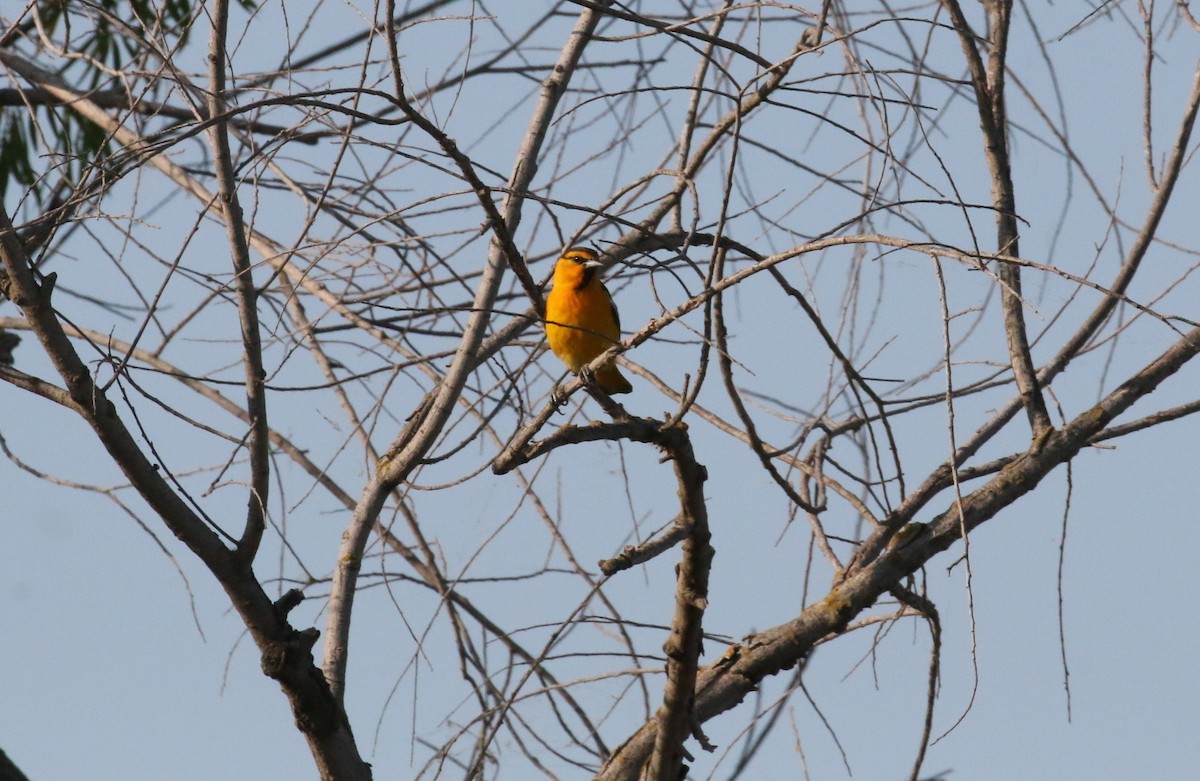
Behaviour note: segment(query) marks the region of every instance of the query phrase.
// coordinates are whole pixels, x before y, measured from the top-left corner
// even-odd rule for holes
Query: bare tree
[[[398,677],[442,670],[414,702],[439,726],[417,735],[420,776],[682,779],[715,715],[735,710],[743,720],[735,777],[758,756],[815,648],[860,628],[924,621],[930,634],[928,707],[910,778],[920,778],[938,692],[941,625],[923,568],[954,547],[970,569],[969,535],[1092,447],[1191,415],[1200,401],[1159,407],[1150,394],[1200,352],[1194,275],[1200,243],[1178,238],[1192,204],[1178,205],[1200,98],[1196,21],[1187,3],[1100,4],[1093,12],[1005,1],[878,3],[489,4],[448,0],[302,11],[287,3],[32,3],[6,9],[0,40],[4,204],[0,220],[4,408],[36,416],[80,416],[125,478],[122,486],[83,485],[180,541],[222,588],[284,694],[323,779],[371,778],[362,737],[371,717],[355,712],[352,628],[403,626]],[[583,243],[601,250],[626,328],[624,341],[593,363],[617,359],[636,384],[627,409],[558,365],[542,344],[543,287],[562,248]],[[1080,141],[1097,123],[1060,85],[1068,41],[1093,33],[1134,69],[1143,100],[1122,94],[1117,111],[1141,115],[1143,134],[1126,153],[1145,174],[1113,179]],[[709,512],[716,495],[786,531],[793,566],[743,575],[804,594],[800,605],[781,598],[769,629],[705,619],[723,542],[748,520]],[[3,440],[11,462],[25,469],[21,441]],[[758,533],[739,542],[765,551],[781,543]],[[747,698],[777,679],[774,704]],[[601,522],[605,544],[573,519]],[[673,588],[673,609],[645,599]]]

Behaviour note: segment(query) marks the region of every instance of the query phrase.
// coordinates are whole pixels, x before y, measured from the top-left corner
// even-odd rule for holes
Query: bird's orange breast
[[[597,277],[593,276],[585,281],[585,269],[570,261],[560,261],[559,266],[567,265],[574,267],[561,274],[556,270],[554,287],[547,299],[546,318],[546,334],[551,349],[574,372],[617,343],[620,337],[619,328],[612,311],[611,299]]]

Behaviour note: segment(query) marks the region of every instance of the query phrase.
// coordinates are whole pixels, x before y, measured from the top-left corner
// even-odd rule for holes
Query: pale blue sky
[[[1074,462],[1062,593],[1073,715],[1068,723],[1060,652],[1056,577],[1067,483],[1063,469],[971,537],[973,616],[969,608],[959,546],[930,563],[926,577],[945,632],[935,736],[964,719],[929,751],[922,775],[974,781],[1022,778],[1188,778],[1200,761],[1192,733],[1200,718],[1200,676],[1193,661],[1199,637],[1187,599],[1200,588],[1194,553],[1200,546],[1200,494],[1192,451],[1200,423],[1186,419],[1085,452]],[[86,779],[303,779],[317,776],[282,694],[259,670],[258,654],[211,576],[136,500],[130,504],[176,561],[123,511],[105,498],[50,485],[0,460],[0,661],[0,747],[35,781]],[[416,586],[364,590],[356,607],[347,703],[358,743],[380,780],[413,778],[432,752],[419,738],[443,742],[473,711],[435,598]],[[734,639],[789,619],[800,608],[808,534],[803,518],[788,529],[785,500],[743,445],[695,420],[696,453],[712,475],[706,490],[715,549],[706,631]],[[804,677],[809,694],[837,735],[855,779],[905,779],[918,745],[927,679],[929,632],[908,618],[893,626],[873,657],[871,627],[819,647]],[[1084,11],[1059,3],[1040,23],[1065,101],[1073,147],[1125,219],[1138,223],[1148,199],[1141,141],[1140,52],[1132,27],[1105,18],[1059,40]],[[588,567],[673,518],[677,510],[669,467],[641,446],[588,444],[558,451],[529,469],[581,563]],[[485,472],[451,491],[413,494],[427,531],[434,532],[450,576],[512,575],[565,565],[513,479]],[[1097,253],[1100,281],[1119,255],[1116,241],[1104,244],[1104,216],[1078,175],[1068,182],[1062,160],[1019,131],[1013,141],[1024,257],[1083,273]],[[727,299],[743,385],[803,407],[821,397],[829,359],[795,308],[758,279]],[[914,253],[872,259],[863,284],[883,287],[877,320],[857,319],[860,356],[878,354],[865,373],[882,379],[936,364],[941,354],[939,303],[931,261]],[[0,435],[29,466],[68,479],[112,485],[120,480],[86,426],[62,409],[0,385]],[[137,236],[157,250],[223,274],[229,264],[221,233],[208,225],[184,248],[196,209],[150,170],[118,187],[104,208],[124,214],[133,185],[142,187]],[[579,578],[554,574],[497,587],[466,583],[462,591],[532,648],[587,595]],[[748,778],[802,778],[795,734],[812,779],[847,778],[837,745],[803,693],[799,693]],[[1053,386],[1066,415],[1079,414],[1117,381],[1156,355],[1172,336],[1164,325],[1142,321],[1109,353],[1096,351]],[[472,91],[434,103],[441,119],[482,162],[505,171],[525,120],[519,109],[496,128],[496,102],[526,98],[529,84],[490,96]],[[312,481],[287,472],[287,525],[299,555],[319,576],[329,572],[348,514],[324,495],[301,500]],[[1183,28],[1162,38],[1155,84],[1156,154],[1163,154],[1195,72],[1197,35]],[[758,198],[776,197],[795,234],[818,234],[844,218],[848,203],[803,196],[814,183],[790,179],[747,153]],[[604,593],[631,620],[663,625],[671,616],[673,553],[611,580]],[[952,311],[991,302],[955,376],[961,383],[992,371],[976,361],[996,357],[998,306],[983,275],[947,266]],[[280,395],[272,424],[317,454],[331,452],[348,437],[332,401]],[[986,200],[976,125],[961,103],[931,135],[968,200]],[[911,486],[950,450],[942,408],[896,423]],[[444,22],[406,34],[406,76],[414,86],[437,80],[453,58],[436,47],[460,40],[466,23]],[[692,334],[678,328],[628,356],[678,388],[696,360]],[[102,295],[114,277],[82,234],[53,265],[63,287]],[[718,753],[698,756],[691,778],[728,778],[749,711],[745,706],[704,726]],[[1052,344],[1095,299],[1086,295],[1063,325],[1048,320],[1071,291],[1059,280],[1027,276],[1031,334],[1049,325]],[[1194,211],[1200,189],[1192,160],[1160,235],[1193,249],[1200,243]],[[850,255],[833,252],[791,268],[827,296],[818,303],[836,310]],[[1133,295],[1146,301],[1195,264],[1194,254],[1154,251]],[[175,437],[173,422],[150,413],[170,457],[207,463],[228,456],[224,444]],[[627,332],[660,313],[643,276],[615,285]],[[561,184],[554,196],[588,203],[608,196],[616,173],[607,162]],[[278,3],[267,3],[234,62],[248,71],[276,61],[279,53],[253,36],[278,25]],[[1189,365],[1132,413],[1143,414],[1194,399],[1198,371]],[[484,465],[496,450],[490,442],[422,472],[417,482],[432,485]],[[302,53],[362,27],[356,12],[328,5]],[[266,233],[288,240],[303,215],[272,195],[254,215]],[[957,411],[960,441],[1008,397],[1006,388],[966,400]],[[386,444],[416,399],[412,384],[391,388],[376,442]],[[601,726],[612,746],[641,725],[638,695],[622,700]],[[601,676],[633,665],[617,655],[560,661],[561,679]],[[531,208],[518,244],[542,255],[556,250],[554,229]],[[573,629],[562,649],[619,652],[606,627],[596,624]],[[123,338],[136,326],[64,296],[59,306]],[[627,406],[636,414],[659,415],[675,405],[637,378]],[[762,134],[801,160],[828,154],[782,125]],[[1196,281],[1189,279],[1155,307],[1198,320]],[[604,714],[626,683],[580,687],[579,697]],[[242,486],[229,485],[205,499],[206,507],[239,518]],[[347,455],[330,468],[353,495],[361,484],[363,458]],[[570,19],[550,23],[531,62],[549,62]],[[687,82],[693,60],[679,59],[653,72],[659,86]],[[29,336],[17,351],[19,369],[52,376]],[[325,629],[317,585],[292,622]],[[1033,61],[1022,82],[1042,99],[1052,97],[1045,69]],[[959,240],[966,225],[932,208],[919,214]],[[762,250],[786,248],[802,240],[760,225]],[[636,56],[635,41],[588,50],[599,60]],[[396,173],[400,200],[445,180],[409,183],[410,167]],[[623,166],[652,165],[662,150],[634,144]],[[699,401],[729,415],[724,393],[713,376]],[[844,505],[827,519],[832,533],[853,535],[855,522]],[[543,394],[561,369],[545,354],[533,386]],[[1024,64],[1039,56],[1022,23],[1013,49]],[[263,580],[281,572],[277,541],[256,567]],[[177,354],[218,356],[229,346],[196,341]],[[1021,447],[1017,424],[984,457]],[[1010,101],[1022,127],[1035,125],[1014,84]],[[333,147],[289,151],[317,167]],[[830,582],[820,562],[808,586],[811,600]],[[787,672],[763,686],[764,704],[780,696]],[[292,361],[279,376],[291,383],[314,375]],[[554,212],[567,233],[582,223],[579,212]],[[658,274],[658,295],[682,297],[668,275]],[[499,778],[534,778],[519,758]],[[204,406],[196,414],[207,422],[228,426],[229,418]],[[758,336],[783,317],[790,326],[774,341]],[[719,189],[702,190],[702,210],[712,217]],[[1055,242],[1066,187],[1076,194]],[[796,427],[771,420],[777,445]],[[213,310],[214,340],[232,328]],[[433,626],[418,660],[412,637]],[[330,72],[325,83],[348,86],[355,76]],[[937,374],[921,387],[934,393],[946,380]],[[661,676],[648,681],[652,699],[661,695]],[[406,572],[394,556],[383,563],[390,572]],[[532,11],[488,8],[501,18]],[[708,641],[706,662],[725,646]]]

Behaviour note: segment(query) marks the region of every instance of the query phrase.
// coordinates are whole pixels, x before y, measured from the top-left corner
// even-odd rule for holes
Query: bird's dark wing
[[[620,337],[620,323],[618,310],[607,288],[603,288],[606,298],[607,298],[612,315],[613,321],[616,327],[619,340]]]

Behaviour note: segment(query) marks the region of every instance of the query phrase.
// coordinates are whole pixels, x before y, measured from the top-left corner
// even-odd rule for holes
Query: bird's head
[[[560,261],[568,261],[579,265],[585,268],[598,268],[602,265],[599,260],[597,253],[592,249],[585,247],[574,247],[569,249],[561,256]]]
[[[556,287],[569,288],[580,288],[590,283],[602,267],[598,254],[594,250],[584,247],[574,247],[565,251],[556,264],[554,272],[554,283]]]

